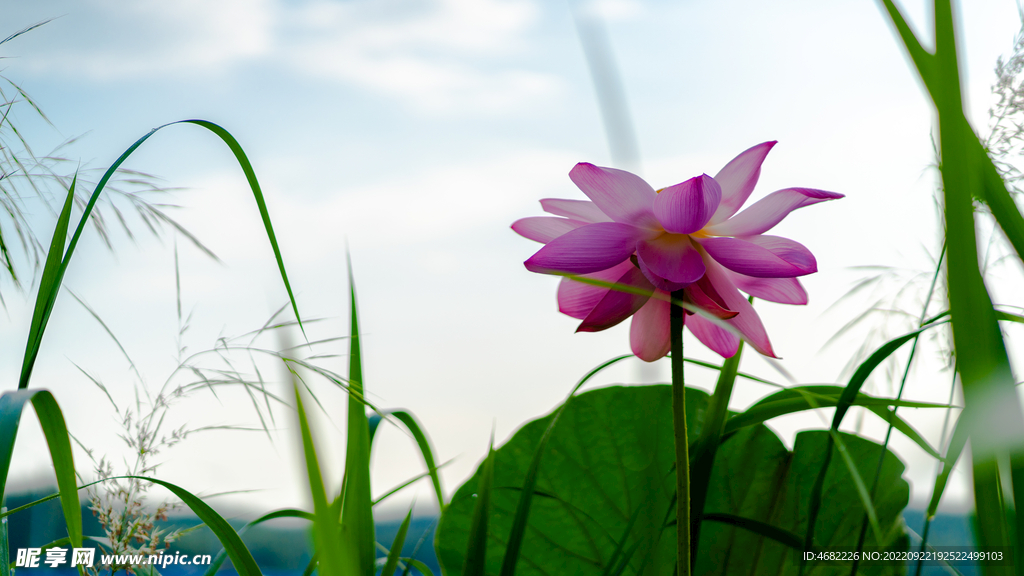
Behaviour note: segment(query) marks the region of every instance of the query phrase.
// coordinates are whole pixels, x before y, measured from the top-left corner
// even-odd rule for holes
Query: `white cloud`
[[[180,0],[173,2],[133,2],[121,0],[92,0],[78,4],[68,3],[65,14],[47,27],[26,37],[42,42],[32,50],[27,63],[39,71],[73,73],[99,80],[107,80],[190,72],[212,72],[241,61],[264,55],[273,47],[274,0],[225,0],[214,2],[199,0]],[[59,35],[48,31],[58,29]]]
[[[281,52],[286,60],[311,75],[354,84],[397,98],[416,109],[431,112],[500,112],[531,103],[555,91],[558,83],[551,76],[489,61],[519,52],[521,37],[535,21],[538,9],[526,0],[440,0],[431,4],[410,6],[402,2],[361,2],[341,5],[325,2],[310,4],[294,15],[298,38]]]
[[[583,197],[566,176],[577,158],[564,150],[520,151],[474,163],[450,164],[412,173],[382,174],[380,179],[362,186],[346,188],[322,195],[312,203],[280,200],[291,187],[304,187],[303,182],[271,176],[265,179],[264,186],[277,234],[287,245],[303,247],[296,257],[309,263],[341,258],[346,236],[357,245],[371,245],[376,249],[389,249],[444,238],[467,238],[483,227],[508,228],[514,220],[525,216],[542,214],[537,200],[544,197]],[[181,215],[192,229],[204,231],[202,238],[224,261],[237,262],[250,258],[263,259],[265,254],[253,253],[251,239],[263,234],[251,195],[243,179],[233,171],[211,175],[194,188],[203,191],[203,210]],[[234,214],[235,222],[230,228],[220,224],[225,213]],[[249,226],[252,235],[239,232],[241,225]]]
[[[638,16],[644,12],[644,8],[642,4],[636,0],[593,0],[583,5],[583,10],[589,14],[598,16],[608,20],[616,21],[632,19]]]
[[[97,81],[170,77],[186,81],[231,74],[233,67],[256,61],[297,71],[311,79],[347,84],[395,99],[413,109],[433,113],[502,112],[530,105],[557,91],[559,84],[555,77],[526,69],[512,60],[528,48],[524,38],[538,18],[538,9],[532,0],[438,0],[416,3],[401,0],[341,2],[323,0],[295,3],[278,0],[183,0],[176,2],[136,2],[124,0],[91,0],[80,4],[66,4],[67,14],[49,27],[31,35],[26,63],[38,72],[68,74]]]

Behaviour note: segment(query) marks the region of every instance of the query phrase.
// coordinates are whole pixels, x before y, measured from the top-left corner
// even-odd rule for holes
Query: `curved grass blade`
[[[261,576],[261,572],[250,552],[236,532],[225,519],[199,498],[188,491],[172,483],[154,478],[142,476],[123,476],[129,478],[142,480],[157,484],[167,489],[184,502],[214,534],[224,547],[235,569],[240,576]]]
[[[300,330],[305,334],[300,314],[288,279],[283,260],[271,222],[269,213],[258,181],[253,168],[244,151],[235,138],[224,128],[214,123],[198,119],[192,119],[181,122],[194,124],[206,128],[221,138],[229,147],[241,166],[252,191],[273,250],[278,267],[292,306]]]
[[[409,412],[405,410],[385,410],[385,411],[371,415],[368,421],[369,431],[369,441],[371,450],[376,431],[384,416],[392,416],[404,425],[412,435],[418,447],[427,468],[427,474],[431,479],[440,511],[444,509],[445,501],[440,479],[437,472],[439,468],[435,463],[433,448],[428,436],[424,432],[417,419]]]
[[[296,509],[281,509],[266,514],[248,523],[237,532],[240,537],[252,527],[273,519],[282,518],[299,518],[313,521],[315,516],[308,512]],[[204,573],[204,576],[214,576],[220,569],[227,557],[225,549],[222,548],[214,558],[210,565]]]
[[[873,370],[900,347],[928,329],[949,322],[941,319],[948,313],[944,312],[922,327],[887,342],[873,352],[865,361],[860,364],[841,394],[836,404],[836,409],[830,429],[830,433],[821,467],[811,492],[808,510],[808,520],[804,543],[805,549],[813,549],[814,532],[823,493],[825,477],[832,458],[833,449],[836,445],[837,433],[844,416],[860,395],[860,389]],[[857,487],[877,538],[881,543],[881,531],[877,524],[877,514],[873,520],[870,516],[874,511],[867,491],[861,493],[862,481],[852,468],[851,473],[857,482]],[[843,446],[841,453],[849,466],[850,462]],[[801,560],[800,573],[805,569],[806,563]]]
[[[399,561],[402,548],[403,548],[406,535],[411,520],[412,512],[412,507],[401,524],[388,553],[386,562],[381,572],[380,576],[393,576],[398,566]]]
[[[866,408],[874,413],[908,438],[914,442],[927,453],[934,458],[941,459],[941,454],[927,442],[927,440],[922,436],[907,422],[897,415],[895,411],[881,406],[870,406]]]
[[[70,196],[58,221],[58,231],[64,226],[65,234],[55,234],[44,270],[44,278],[49,270],[50,275],[46,282],[41,281],[19,382],[19,390],[27,387],[47,323],[71,258],[92,211],[107,183],[120,166],[138,147],[159,130],[172,125],[183,123],[198,125],[214,133],[228,145],[242,168],[256,201],[299,327],[304,332],[297,306],[286,272],[261,189],[250,162],[239,144],[229,132],[218,125],[204,120],[193,119],[173,122],[153,129],[130,146],[106,171],[95,188],[86,205],[77,227],[65,251],[64,244],[67,223],[70,217]],[[51,266],[51,260],[59,261],[59,266]],[[53,252],[58,240],[60,249]]]
[[[420,480],[429,476],[433,473],[435,473],[452,462],[454,460],[449,460],[431,471],[422,473],[412,478],[393,488],[373,501],[373,505],[377,505],[392,495]]]
[[[523,483],[508,541],[502,563],[501,576],[513,576],[518,559],[526,527],[538,477],[540,463],[548,441],[561,415],[577,391],[594,376],[605,368],[633,355],[621,355],[597,366],[580,379],[565,401],[554,415],[535,449]]]
[[[802,552],[804,548],[799,536],[791,532],[763,522],[730,514],[720,513],[709,513],[704,516],[704,520],[724,523],[736,526],[770,539]]]
[[[52,494],[15,508],[8,510],[4,506],[4,511],[0,513],[0,519],[6,518],[6,517],[46,502],[61,497],[60,491]],[[128,478],[126,477],[116,477],[110,477],[104,480],[99,480],[78,486],[77,489],[80,490],[103,482],[107,480],[123,478]]]
[[[923,332],[934,327],[945,324],[949,321],[942,320],[930,323],[918,329],[893,339],[887,342],[873,352],[865,361],[860,364],[843,391],[836,405],[836,410],[832,424],[832,430],[838,430],[841,423],[847,411],[856,399],[863,384],[874,369],[904,344]]]
[[[784,388],[784,386],[780,384],[752,375],[742,372],[737,372],[737,377],[744,378],[756,382],[768,385],[777,388]],[[700,366],[719,371],[720,371],[725,367],[708,362],[692,358],[684,358],[684,362]]]
[[[473,511],[467,548],[466,560],[464,565],[463,576],[486,576],[486,554],[488,519],[491,493],[493,488],[494,465],[495,453],[493,446],[493,433],[489,449],[489,451],[481,470],[477,487],[477,500]]]
[[[21,417],[26,402],[31,402],[36,413],[47,442],[57,481],[59,495],[69,537],[76,547],[81,547],[82,537],[82,523],[81,512],[70,440],[62,413],[53,395],[47,390],[21,390],[4,393],[0,398],[0,501],[5,494],[7,477],[9,472],[14,445]]]
[[[406,558],[402,557],[401,561],[406,563],[406,567],[403,574],[407,574],[409,570],[409,567],[414,567],[424,576],[434,576],[432,571],[424,562],[411,558]]]
[[[767,397],[756,403],[742,413],[734,415],[727,421],[724,429],[725,433],[732,433],[741,428],[761,423],[773,418],[805,410],[835,406],[844,388],[837,386],[801,386],[783,390]],[[902,432],[933,457],[940,458],[938,452],[903,419],[886,408],[889,406],[895,406],[917,408],[947,408],[944,404],[908,401],[874,397],[859,392],[852,405],[864,407],[870,410]]]

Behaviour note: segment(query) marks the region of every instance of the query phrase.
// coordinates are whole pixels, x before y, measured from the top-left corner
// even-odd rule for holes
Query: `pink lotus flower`
[[[524,263],[533,272],[573,274],[663,295],[655,298],[563,279],[558,290],[559,311],[582,321],[577,331],[601,331],[632,317],[630,340],[633,354],[648,362],[664,357],[670,348],[668,293],[683,290],[684,300],[733,326],[760,354],[775,356],[761,320],[740,290],[763,300],[791,304],[807,304],[807,295],[796,277],[816,272],[816,260],[807,248],[793,240],[764,234],[793,210],[827,200],[842,198],[841,194],[806,188],[788,188],[774,192],[737,214],[754,189],[763,160],[776,141],[756,145],[734,158],[713,179],[705,174],[657,191],[635,174],[579,162],[569,174],[571,179],[591,200],[541,199],[543,210],[558,217],[526,217],[512,224],[514,232],[546,245]],[[738,349],[739,337],[699,315],[687,312],[684,323],[702,343],[724,357],[731,357]]]

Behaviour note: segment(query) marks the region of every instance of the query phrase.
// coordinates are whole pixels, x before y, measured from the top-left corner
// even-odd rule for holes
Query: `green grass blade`
[[[368,421],[369,431],[369,442],[372,451],[373,440],[379,425],[383,420],[385,416],[390,416],[402,423],[412,435],[422,456],[427,469],[427,474],[431,479],[440,511],[444,509],[445,501],[437,466],[432,445],[428,437],[413,414],[405,410],[386,410],[370,416]]]
[[[742,517],[730,514],[718,513],[709,513],[704,516],[704,520],[725,523],[739,527],[802,552],[804,548],[799,536],[788,531],[757,520]]]
[[[762,423],[773,418],[806,410],[836,406],[844,390],[843,387],[828,385],[810,385],[785,389],[764,398],[751,406],[745,411],[728,418],[724,429],[725,433],[733,433],[741,428]],[[861,406],[873,411],[891,406],[918,408],[948,408],[945,404],[899,400],[875,397],[862,393],[858,393],[851,406]],[[926,443],[921,447],[931,454],[938,454],[933,448]],[[898,416],[895,416],[901,424],[898,428],[913,429]]]
[[[307,473],[314,509],[313,533],[316,550],[320,554],[319,567],[322,576],[344,576],[358,573],[358,551],[350,538],[340,538],[337,517],[331,513],[329,507],[314,443],[301,396],[299,387],[295,385],[295,396]]]
[[[863,384],[874,369],[904,344],[926,330],[947,323],[944,321],[929,324],[887,342],[873,352],[865,361],[860,364],[841,395],[836,406],[836,410],[831,427],[837,431],[847,411],[856,399]]]
[[[906,48],[910,57],[919,71],[926,84],[930,81],[934,55],[925,50],[910,27],[906,20],[891,0],[881,0],[889,15],[891,20]]]
[[[640,515],[643,511],[643,507],[638,506],[632,514],[624,530],[622,535],[618,540],[614,551],[605,564],[605,569],[602,576],[613,576],[621,572],[628,563],[641,541],[636,541],[633,548],[625,554],[623,554],[626,543]]]
[[[318,567],[319,565],[319,558],[320,556],[319,551],[314,551],[306,567],[303,572],[302,576],[311,576]]]
[[[897,415],[895,411],[879,406],[870,406],[866,408],[874,413],[908,438],[914,442],[927,453],[934,458],[941,459],[941,455],[936,449],[931,446],[923,436],[907,422]]]
[[[737,372],[737,377],[744,378],[756,382],[768,385],[777,388],[784,388],[784,386],[780,384],[752,375],[742,372]],[[684,358],[684,362],[704,367],[718,371],[722,371],[723,367],[712,363],[690,358]]]
[[[948,479],[962,452],[968,438],[968,430],[967,426],[963,426],[961,422],[957,423],[945,456],[942,460],[943,464],[942,469],[936,479],[933,489],[933,493],[927,511],[928,517],[934,517],[937,511],[942,496],[947,485]]]
[[[410,566],[415,568],[424,576],[434,576],[432,571],[426,564],[421,561],[411,558],[402,558],[401,560],[407,564],[406,573],[408,572],[408,567]]]
[[[0,40],[0,44],[3,44],[12,40],[17,37],[30,31],[34,29],[42,26],[48,23],[55,18],[49,18],[24,28],[10,35],[2,40]]]
[[[9,536],[9,524],[5,515],[3,518],[0,518],[0,576],[10,576],[13,572],[10,563]],[[2,507],[0,512],[6,512],[6,507]]]
[[[252,191],[257,204],[284,284],[293,308],[294,313],[300,329],[305,334],[295,298],[287,276],[286,270],[261,189],[253,168],[244,151],[237,141],[227,130],[216,124],[204,120],[192,119],[181,122],[194,124],[206,128],[221,138],[229,147],[241,166]]]
[[[981,190],[983,199],[990,208],[998,223],[1019,257],[1024,255],[1024,220],[997,169],[980,142],[975,137],[969,140],[969,148],[976,163],[982,173],[983,185]]]
[[[408,480],[393,488],[384,494],[375,499],[373,503],[375,506],[385,500],[392,495],[413,484],[418,481],[431,475],[452,462],[450,459],[449,461],[430,471],[422,473]]]
[[[947,284],[953,328],[954,347],[966,405],[959,425],[968,425],[972,443],[975,501],[978,518],[979,543],[983,546],[1010,546],[1007,514],[1000,490],[997,460],[1000,453],[1009,452],[1015,501],[1024,501],[1024,447],[1018,442],[1024,435],[1024,424],[1004,343],[979,266],[975,231],[974,198],[991,196],[995,209],[1001,212],[1006,232],[1018,236],[1020,222],[1006,213],[1017,208],[1002,201],[991,176],[988,164],[977,151],[979,143],[964,114],[952,5],[949,0],[934,0],[935,55],[926,65],[913,55],[921,48],[912,33],[901,34],[934,103],[938,118],[944,214],[947,246]],[[1016,514],[1017,549],[1024,549],[1024,513]],[[883,0],[898,30],[903,18],[889,0]],[[1004,417],[992,418],[991,413],[998,409]],[[1019,563],[1017,574],[1024,574],[1024,563]],[[1005,438],[1018,439],[1014,444],[1005,443]],[[1016,248],[1019,238],[1011,239]]]
[[[698,547],[701,523],[716,453],[720,442],[725,422],[728,416],[728,405],[735,382],[744,342],[741,340],[736,353],[724,361],[714,392],[709,401],[706,418],[695,447],[690,470],[691,550],[697,551]]]
[[[633,355],[622,355],[600,364],[581,378],[552,418],[534,451],[530,465],[525,476],[504,556],[502,561],[501,576],[513,576],[518,559],[525,532],[539,472],[539,467],[548,441],[561,415],[577,391],[594,376],[605,368]]]
[[[214,133],[228,145],[242,168],[255,198],[287,292],[300,329],[304,330],[295,299],[290,285],[260,186],[250,163],[241,147],[232,135],[222,127],[207,121],[194,119],[174,122],[155,128],[132,144],[106,171],[95,188],[86,205],[77,227],[65,251],[63,247],[63,235],[55,235],[55,239],[60,238],[60,249],[55,253],[52,246],[47,258],[47,266],[52,258],[60,258],[60,264],[44,290],[41,282],[27,348],[18,388],[26,389],[48,320],[68,266],[93,209],[107,183],[120,166],[134,151],[159,130],[175,124],[186,123],[198,125]],[[62,225],[59,219],[58,228]]]
[[[617,565],[616,569],[609,574],[609,576],[621,576],[629,566],[630,561],[643,542],[639,540],[631,545],[629,549],[625,551],[622,558]],[[637,572],[642,574],[642,569]]]
[[[841,438],[836,430],[830,428],[830,433],[840,454],[855,485],[863,507],[867,515],[876,539],[878,545],[884,545],[883,533],[880,526],[877,513],[873,504],[868,488]]]
[[[539,473],[539,468],[545,449],[558,420],[565,408],[571,400],[571,398],[565,402],[552,419],[537,445],[524,479],[503,560],[500,575],[505,576],[513,576],[526,530],[530,510]]]
[[[493,488],[494,464],[495,452],[493,448],[493,435],[488,454],[482,467],[478,481],[476,497],[477,497],[472,516],[466,558],[464,565],[463,576],[486,576],[486,555],[488,520],[491,493]]]
[[[82,537],[82,520],[70,440],[62,413],[52,394],[45,390],[20,390],[15,392],[8,392],[0,396],[0,502],[6,492],[6,483],[20,420],[26,402],[31,401],[36,413],[48,445],[57,481],[60,500],[67,528],[68,534],[75,546],[81,547]]]
[[[351,324],[349,366],[349,382],[347,436],[345,467],[343,479],[344,486],[341,510],[342,538],[347,541],[351,540],[356,549],[358,571],[350,573],[373,576],[375,568],[375,544],[372,497],[369,472],[370,460],[369,425],[364,402],[365,389],[362,369],[361,346],[354,278],[349,261],[348,272],[350,291],[350,306]]]
[[[167,489],[184,502],[196,515],[214,534],[225,548],[234,568],[240,576],[261,576],[261,572],[250,552],[236,532],[228,522],[201,499],[188,491],[174,484],[159,479],[141,476],[126,476],[123,478],[132,478],[147,481],[161,486]]]
[[[423,532],[413,548],[411,557],[401,559],[406,562],[401,576],[409,576],[410,570],[418,564],[422,564],[415,560],[422,546],[427,540],[432,528],[436,527],[438,519],[435,519]],[[433,573],[428,569],[418,568],[424,575]]]
[[[77,181],[77,174],[73,179],[65,202],[56,224],[40,281],[28,337],[18,389],[26,389],[39,350],[42,334],[45,329],[47,309],[52,306],[51,297],[55,299],[55,284],[59,283],[60,266],[64,251]]]
[[[306,511],[295,509],[281,509],[266,514],[248,523],[237,532],[240,537],[252,527],[267,521],[279,518],[299,518],[313,521],[316,516]],[[227,557],[225,549],[222,548],[214,558],[210,565],[204,573],[204,576],[214,576],[223,564]]]
[[[828,468],[831,463],[834,445],[835,434],[830,434],[826,444],[826,450],[822,460],[822,464],[810,494],[808,510],[808,519],[806,531],[804,539],[803,549],[808,550],[813,550],[814,546],[814,532],[819,511],[820,511],[825,478]],[[805,561],[801,560],[801,566],[800,573],[802,576],[805,566]]]
[[[416,419],[410,412],[402,410],[397,410],[392,412],[393,416],[405,425],[408,430],[414,437],[430,476],[438,503],[439,509],[443,509],[445,505],[444,495],[440,479],[437,472],[438,468],[435,462],[434,451],[431,443],[428,437]]]
[[[411,521],[412,511],[411,507],[397,533],[388,553],[386,562],[383,568],[380,576],[393,576],[397,568],[408,528]]]

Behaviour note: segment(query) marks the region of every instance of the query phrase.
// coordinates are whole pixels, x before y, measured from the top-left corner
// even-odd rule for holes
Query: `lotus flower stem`
[[[676,457],[677,533],[678,576],[687,576],[691,574],[689,462],[685,405],[683,340],[683,309],[674,303],[670,307],[670,327],[672,386],[672,400],[675,452]],[[684,297],[682,289],[673,293],[673,299],[679,301]]]

